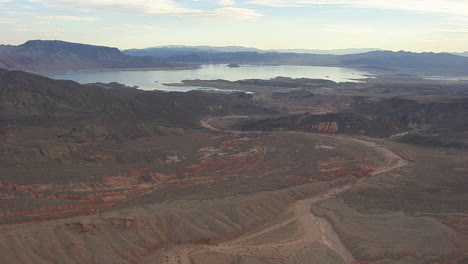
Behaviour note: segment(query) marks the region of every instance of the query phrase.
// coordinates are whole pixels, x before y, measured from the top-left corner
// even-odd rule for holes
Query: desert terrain
[[[0,75],[0,241],[1,263],[184,263],[201,264],[244,263],[248,264],[311,263],[401,263],[468,264],[468,158],[467,145],[468,83],[461,81],[434,81],[402,76],[362,80],[356,83],[336,83],[324,80],[278,78],[273,80],[217,81],[185,81],[186,85],[249,90],[253,95],[225,92],[203,92],[175,93],[141,91],[130,87],[99,84],[82,85],[69,81],[55,81],[29,73],[1,70]]]

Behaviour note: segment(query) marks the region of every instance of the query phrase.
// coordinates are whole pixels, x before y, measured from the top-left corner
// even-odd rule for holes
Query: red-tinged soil
[[[301,82],[292,89],[268,85],[252,96],[193,93],[182,94],[138,91],[127,87],[102,84],[109,90],[66,82],[57,82],[25,73],[0,71],[3,87],[0,81],[0,252],[0,263],[103,263],[280,264],[341,263],[358,264],[459,264],[468,262],[467,154],[463,146],[466,112],[464,98],[443,97],[391,98],[386,93],[390,86],[372,81],[360,84],[341,84],[325,81],[282,79],[286,84]],[[395,91],[417,93],[416,88],[408,84],[395,83]],[[460,88],[450,84],[443,89],[462,95]]]
[[[15,245],[39,252],[32,259],[36,261],[47,259],[40,251],[46,250],[40,244],[30,243],[10,232],[26,224],[32,228],[42,226],[37,231],[40,235],[53,227],[68,230],[66,243],[83,244],[82,235],[89,234],[104,239],[116,232],[131,241],[126,235],[127,231],[116,231],[121,228],[133,230],[143,229],[137,232],[154,232],[148,242],[137,242],[138,253],[130,253],[128,248],[115,245],[110,247],[125,255],[114,255],[125,261],[135,261],[145,255],[151,247],[162,248],[180,243],[214,243],[237,237],[246,231],[261,228],[266,219],[282,217],[290,210],[299,223],[305,224],[312,215],[307,212],[307,206],[299,202],[299,207],[293,210],[290,204],[308,197],[318,199],[314,195],[330,189],[322,198],[346,188],[358,179],[351,174],[342,174],[329,178],[329,173],[319,171],[319,165],[331,159],[340,160],[332,165],[337,168],[352,168],[358,160],[366,163],[385,166],[383,154],[358,142],[324,136],[299,133],[259,134],[238,134],[214,136],[207,134],[191,134],[173,137],[170,147],[165,151],[160,143],[155,151],[152,147],[152,139],[140,140],[128,148],[134,150],[142,143],[151,151],[134,152],[142,157],[158,154],[160,158],[139,167],[131,165],[135,169],[113,174],[93,174],[94,182],[84,175],[68,183],[52,183],[24,184],[7,181],[2,182],[3,199],[12,205],[4,209],[1,219],[5,233],[20,240]],[[87,171],[95,173],[116,163],[107,154],[93,154],[101,159],[103,165],[88,166]],[[192,213],[197,215],[208,207],[221,211],[199,218],[200,223],[186,222]],[[312,234],[310,239],[300,243],[306,246],[322,241],[313,247],[328,248],[321,239],[315,240]],[[79,252],[85,252],[96,261],[97,249],[82,248]],[[81,257],[65,249],[63,261]],[[77,222],[90,221],[87,225],[79,224],[76,233],[70,224]],[[357,158],[352,154],[355,149],[360,149],[362,154]],[[327,254],[337,259],[342,259],[331,250]],[[68,166],[60,165],[57,171],[63,171]],[[314,233],[317,227],[306,227]],[[172,149],[188,149],[174,153]],[[139,224],[149,220],[152,225]],[[277,140],[278,136],[289,140],[285,141]],[[26,170],[10,168],[12,172]],[[32,174],[41,172],[30,168]],[[174,229],[179,231],[172,233],[164,233]],[[45,237],[61,234],[53,232]],[[289,249],[285,250],[285,256],[291,253]],[[328,146],[331,148],[317,148],[317,146]],[[271,200],[270,195],[280,196]],[[273,190],[285,190],[279,194]],[[182,208],[191,208],[189,213]],[[283,203],[274,202],[284,199]],[[305,185],[299,189],[293,187]],[[187,147],[186,142],[193,143]],[[268,250],[266,245],[262,250]],[[116,254],[103,250],[109,254]]]

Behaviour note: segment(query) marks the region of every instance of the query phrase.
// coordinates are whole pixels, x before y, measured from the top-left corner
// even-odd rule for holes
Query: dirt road
[[[339,255],[343,259],[345,263],[353,263],[355,260],[352,255],[342,244],[338,236],[326,219],[318,217],[312,214],[310,210],[313,204],[337,195],[365,182],[365,177],[355,183],[337,187],[319,195],[306,199],[300,200],[291,205],[280,220],[262,229],[244,234],[236,239],[215,245],[183,245],[179,247],[171,248],[165,255],[166,263],[193,264],[193,256],[200,256],[204,254],[225,254],[233,256],[243,256],[261,259],[267,256],[283,259],[294,255],[301,249],[316,243],[322,243]],[[337,135],[319,135],[321,136],[338,138],[336,139],[341,140],[355,142],[369,147],[381,153],[385,158],[386,164],[374,170],[371,174],[373,176],[391,171],[407,165],[407,161],[402,158],[387,148],[381,145],[361,139],[347,136]],[[201,121],[202,126],[211,130],[222,131],[210,123],[216,118],[214,117]],[[297,232],[282,232],[289,226],[293,226],[297,228]],[[309,133],[297,132],[284,132],[285,136],[289,133],[300,134],[317,137],[318,135],[313,135]],[[276,233],[285,234],[279,239],[270,239]],[[239,131],[225,131],[233,133],[242,133]],[[147,263],[154,263],[149,260]]]

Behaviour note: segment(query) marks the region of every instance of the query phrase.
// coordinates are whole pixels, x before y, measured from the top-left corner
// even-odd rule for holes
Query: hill
[[[199,120],[208,115],[219,115],[272,114],[277,112],[261,106],[246,98],[233,94],[210,93],[193,91],[184,93],[176,92],[144,91],[114,83],[81,85],[71,81],[58,81],[34,74],[18,71],[9,71],[0,69],[0,140],[12,134],[16,136],[23,135],[27,140],[11,144],[6,141],[0,141],[0,144],[7,143],[0,151],[0,159],[6,163],[43,159],[35,153],[29,153],[40,143],[40,149],[49,153],[44,158],[48,160],[64,151],[68,153],[68,149],[56,149],[64,142],[87,145],[91,142],[102,142],[101,148],[113,149],[116,144],[121,146],[127,141],[142,137],[151,137],[176,133],[181,131],[201,128]],[[82,154],[78,151],[78,157]]]
[[[383,49],[373,48],[350,48],[346,49],[332,49],[328,50],[312,49],[274,49],[269,51],[273,51],[283,53],[299,53],[318,54],[339,55],[355,54],[369,52],[378,50],[382,50]]]
[[[350,49],[330,51],[308,50],[289,50],[267,51],[236,46],[224,47],[198,46],[167,46],[144,49],[136,49],[121,51],[116,48],[89,45],[59,41],[50,41],[32,40],[18,46],[4,45],[0,46],[0,67],[12,70],[21,70],[39,73],[44,73],[70,71],[89,71],[106,69],[153,68],[174,68],[183,64],[194,64],[221,63],[286,65],[328,66],[357,68],[380,73],[397,73],[419,75],[447,75],[458,76],[468,74],[468,57],[445,53],[423,53],[383,51],[379,50],[362,53],[355,53],[370,49]],[[331,55],[325,53],[342,54],[348,55]],[[311,54],[315,51],[321,54]]]
[[[466,52],[456,53],[452,53],[455,55],[468,57],[468,51],[464,51]]]
[[[468,231],[466,193],[468,186],[466,140],[468,105],[467,83],[439,81],[397,76],[371,78],[359,83],[336,83],[324,80],[280,78],[269,80],[211,81],[220,85],[239,85],[255,92],[252,96],[195,91],[184,93],[140,90],[115,83],[81,85],[71,81],[56,81],[30,73],[0,69],[0,239],[1,263],[80,263],[201,263],[205,264],[356,263],[467,263]],[[282,116],[272,109],[281,109]]]
[[[160,47],[146,49],[124,51],[125,53],[135,55],[143,55],[154,56],[164,61],[182,63],[216,63],[261,64],[274,64],[297,65],[347,67],[383,72],[422,75],[466,75],[468,66],[468,58],[452,54],[444,53],[418,53],[401,51],[397,52],[377,50],[361,49],[337,50],[328,52],[316,50],[299,50],[257,51],[241,50],[234,52],[229,52],[212,49],[203,49],[195,47]],[[311,54],[315,51],[317,54]],[[357,52],[368,51],[363,53]]]
[[[216,53],[221,52],[255,52],[262,53],[266,52],[260,49],[252,48],[237,46],[227,46],[223,47],[211,46],[196,46],[174,45],[169,45],[167,46],[159,46],[141,49],[131,49],[123,50],[122,52],[128,55],[137,56],[144,56],[167,57],[172,55],[176,55],[181,53],[202,52]]]
[[[40,73],[51,72],[107,69],[130,68],[146,68],[169,67],[174,67],[173,64],[167,63],[153,57],[138,57],[126,55],[120,52],[117,48],[113,48],[58,41],[32,40],[18,46],[9,46],[5,45],[0,47],[0,67],[12,70],[21,70]]]
[[[400,52],[382,51],[375,51],[366,53],[349,55],[345,55],[340,58],[341,63],[348,66],[368,68],[369,69],[376,69],[402,72],[406,73],[423,72],[438,74],[468,74],[468,58],[446,53],[418,53],[399,51]]]
[[[177,52],[165,57],[160,58],[166,61],[176,63],[204,63],[211,64],[224,63],[228,64],[230,63],[245,64],[290,65],[328,66],[341,66],[339,60],[339,56],[331,55],[302,54],[296,53],[281,53],[271,52],[267,53],[249,52]]]
[[[196,46],[174,45],[167,46],[159,46],[141,49],[131,49],[123,50],[123,53],[136,56],[153,56],[160,57],[158,56],[166,57],[180,53],[201,52],[209,52],[213,53],[220,52],[246,52],[269,53],[300,53],[305,54],[340,55],[363,53],[372,51],[381,50],[376,48],[360,48],[338,49],[323,50],[317,49],[267,49],[265,50],[254,48],[238,46],[226,46],[222,47],[214,46]]]
[[[137,56],[145,56],[166,57],[182,53],[199,52],[209,52],[213,53],[222,52],[247,52],[270,53],[274,52],[277,53],[297,53],[310,54],[333,55],[342,55],[362,53],[379,50],[383,49],[371,48],[362,48],[340,49],[321,50],[319,49],[268,49],[264,50],[260,49],[238,46],[227,46],[223,47],[211,46],[196,46],[174,45],[170,45],[168,46],[159,46],[141,49],[131,49],[123,50],[122,52],[128,55]]]
[[[240,114],[252,111],[252,113],[268,113],[272,111],[258,106],[247,100],[235,95],[218,94],[201,92],[171,93],[156,91],[145,91],[123,86],[119,86],[112,88],[112,84],[107,85],[101,84],[81,85],[71,81],[58,81],[34,74],[18,71],[0,70],[0,116],[37,116],[86,117],[91,116],[129,118],[143,120],[157,120],[178,125],[193,121],[198,125],[198,118],[210,114]]]

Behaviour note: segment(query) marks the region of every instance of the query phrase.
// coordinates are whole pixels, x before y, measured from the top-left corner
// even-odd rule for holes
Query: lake
[[[88,72],[71,72],[55,74],[45,74],[48,78],[72,80],[79,83],[110,82],[116,82],[131,86],[137,85],[140,89],[147,90],[152,90],[156,89],[170,91],[186,91],[196,89],[200,89],[200,87],[185,87],[165,86],[164,83],[179,83],[183,80],[213,80],[220,79],[232,81],[247,79],[270,79],[280,76],[284,77],[299,78],[326,79],[338,82],[346,82],[357,81],[351,79],[356,79],[367,78],[370,74],[366,72],[348,68],[332,67],[304,66],[281,65],[275,66],[253,65],[242,65],[238,68],[232,68],[228,67],[224,64],[210,64],[206,65],[202,65],[201,68],[188,70],[124,71]]]
[[[422,76],[423,79],[435,80],[442,81],[464,81],[468,80],[468,76]]]

